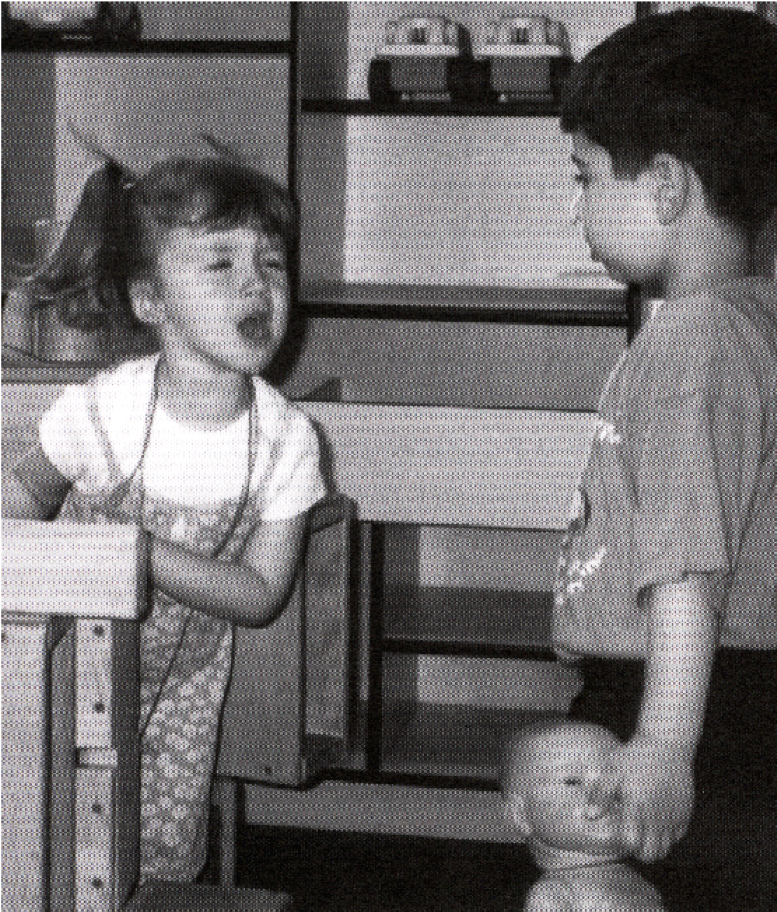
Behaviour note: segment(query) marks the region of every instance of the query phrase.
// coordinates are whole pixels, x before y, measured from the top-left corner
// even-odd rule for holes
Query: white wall
[[[250,161],[285,183],[287,179],[288,96],[288,62],[282,58],[258,58],[247,55],[71,55],[60,55],[56,61],[56,217],[65,219],[73,210],[87,175],[102,163],[75,139],[67,126],[71,120],[127,166],[142,171],[154,162],[169,155],[208,154],[209,150],[198,135],[207,131],[244,153]]]

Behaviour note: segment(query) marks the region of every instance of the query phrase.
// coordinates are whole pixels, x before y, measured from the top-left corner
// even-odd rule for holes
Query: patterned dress
[[[154,589],[149,614],[142,622],[140,636],[141,827],[141,882],[150,879],[192,881],[206,860],[210,787],[215,764],[220,717],[231,669],[233,624],[188,607]],[[86,386],[86,421],[102,451],[100,457],[99,485],[72,485],[59,516],[89,523],[139,522],[156,537],[182,545],[191,551],[229,562],[239,558],[251,533],[262,519],[278,520],[277,510],[293,517],[313,505],[325,492],[319,472],[316,437],[307,419],[274,391],[256,379],[259,404],[253,407],[254,422],[259,424],[257,444],[249,443],[250,456],[241,463],[254,483],[244,485],[243,493],[203,506],[182,505],[180,501],[144,489],[143,470],[123,474],[96,404],[103,392]],[[134,427],[146,412],[147,428],[144,455],[154,417],[153,405],[135,404]],[[56,423],[60,438],[71,432],[60,415]],[[44,450],[55,451],[57,443],[45,445],[52,435],[51,428],[42,436]],[[53,454],[53,465],[67,463],[63,454]],[[142,376],[148,381],[148,365],[143,365]]]
[[[233,625],[182,605],[155,589],[150,614],[141,624],[140,641],[141,822],[141,881],[152,879],[191,881],[197,876],[206,859],[210,785],[215,763],[219,720],[231,668]],[[212,554],[213,546],[229,528],[231,516],[226,508],[217,516],[199,515],[174,503],[145,502],[144,525],[148,532],[202,554]],[[133,487],[128,498],[106,516],[103,505],[81,496],[74,490],[63,508],[61,516],[86,522],[112,522],[135,519],[141,498],[139,488]],[[225,561],[240,550],[250,529],[245,522],[224,556]]]

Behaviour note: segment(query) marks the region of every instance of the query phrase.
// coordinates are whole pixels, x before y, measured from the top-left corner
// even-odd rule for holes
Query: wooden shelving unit
[[[352,116],[443,116],[466,117],[553,117],[559,114],[558,104],[553,101],[526,101],[483,103],[468,103],[448,101],[405,101],[390,103],[379,102],[366,99],[302,99],[301,112],[313,114],[330,114]]]
[[[347,318],[375,319],[513,323],[548,325],[613,327],[627,329],[630,338],[636,330],[639,301],[636,288],[627,292],[612,288],[522,288],[336,283],[304,283],[299,290],[298,309],[303,315]]]
[[[560,113],[558,101],[461,103],[449,101],[377,101],[367,98],[366,74],[372,57],[365,36],[372,33],[377,47],[385,21],[396,11],[384,6],[378,13],[344,4],[302,4],[300,18],[300,76],[299,182],[302,210],[301,265],[296,308],[308,318],[349,321],[397,321],[385,334],[395,344],[418,323],[496,324],[505,326],[596,327],[621,330],[628,342],[639,330],[640,294],[569,267],[571,245],[562,220],[542,217],[543,200],[557,212],[562,204],[559,188],[565,152],[552,122]],[[426,703],[418,692],[418,668],[443,668],[449,662],[554,661],[550,628],[552,593],[460,585],[429,585],[421,581],[420,555],[395,543],[409,531],[378,521],[372,525],[368,700],[351,769],[341,774],[372,781],[496,788],[502,737],[534,715],[531,710],[491,707],[473,693],[471,705]],[[506,242],[493,258],[477,244],[469,244],[470,231]],[[474,10],[468,28],[480,35],[496,10]],[[471,261],[473,278],[468,282],[465,269],[448,269],[446,255],[452,267]],[[515,285],[499,259],[499,255],[515,264]],[[541,268],[523,270],[535,251]],[[503,213],[516,211],[511,227]],[[414,566],[395,576],[404,561]],[[471,222],[455,216],[471,210]]]

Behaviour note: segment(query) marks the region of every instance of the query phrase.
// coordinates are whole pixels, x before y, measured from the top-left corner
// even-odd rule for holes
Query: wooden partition
[[[91,527],[73,523],[48,523],[9,520],[3,521],[2,728],[2,901],[4,912],[118,912],[137,884],[139,836],[138,623],[145,606],[145,549],[141,533],[132,526]]]
[[[339,763],[346,746],[348,733],[351,621],[349,590],[353,505],[343,496],[324,502],[313,509],[304,567],[285,610],[267,629],[237,628],[232,678],[224,709],[217,774],[221,777],[259,781],[277,785],[302,785],[325,766]]]

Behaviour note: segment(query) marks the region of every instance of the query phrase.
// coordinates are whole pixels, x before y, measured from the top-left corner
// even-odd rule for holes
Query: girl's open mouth
[[[260,343],[271,339],[270,322],[269,315],[250,315],[240,320],[237,325],[238,331],[245,340],[254,343]]]

